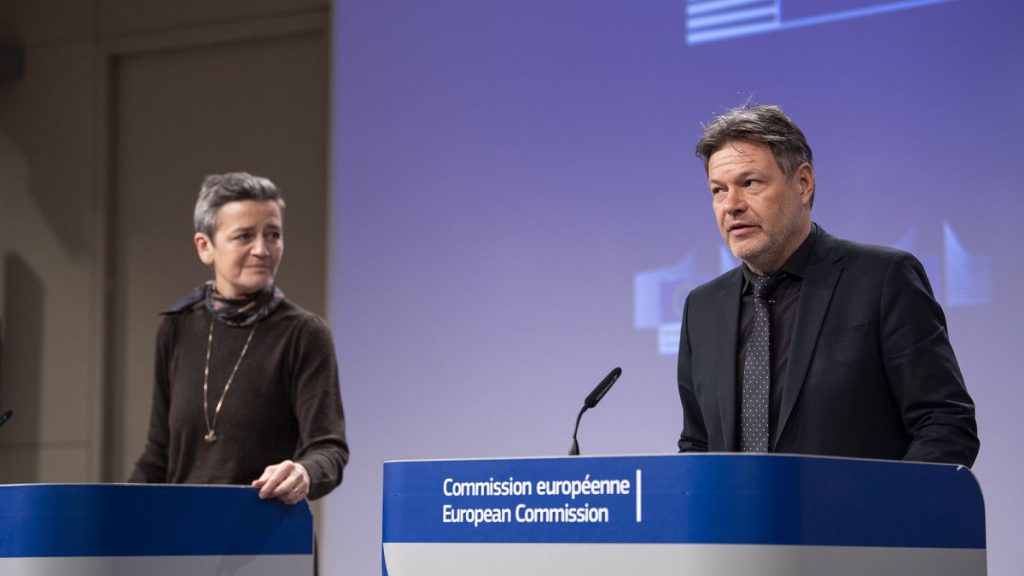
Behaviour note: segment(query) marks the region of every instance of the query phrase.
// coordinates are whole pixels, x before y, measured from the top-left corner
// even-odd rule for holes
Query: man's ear
[[[214,262],[214,247],[212,239],[203,233],[197,232],[194,236],[194,242],[199,259],[205,264],[209,266],[212,266]]]
[[[800,188],[802,202],[809,205],[813,202],[813,197],[815,190],[815,178],[813,168],[809,163],[805,163],[798,167],[795,176]]]

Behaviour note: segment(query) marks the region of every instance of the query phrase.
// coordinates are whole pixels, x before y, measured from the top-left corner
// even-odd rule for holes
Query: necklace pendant
[[[217,436],[215,432],[213,430],[209,430],[204,436],[204,440],[209,443],[213,443],[217,440]]]

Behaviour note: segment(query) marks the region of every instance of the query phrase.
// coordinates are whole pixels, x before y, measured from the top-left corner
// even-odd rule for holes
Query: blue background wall
[[[1024,514],[1021,435],[1016,422],[1024,396],[1017,365],[1024,313],[1015,298],[1024,283],[1020,252],[1024,197],[1020,191],[1024,88],[1022,19],[1014,1],[895,2],[874,0],[751,2],[731,10],[722,2],[574,0],[437,0],[429,2],[351,0],[336,4],[330,297],[354,457],[340,495],[328,505],[324,556],[329,573],[369,574],[379,570],[381,462],[391,459],[565,454],[581,398],[615,365],[623,366],[624,376],[598,409],[586,416],[579,439],[584,454],[673,453],[681,422],[672,349],[682,300],[691,286],[733,265],[716,232],[702,166],[691,150],[711,115],[746,101],[780,104],[803,128],[815,152],[818,193],[812,217],[834,235],[910,249],[924,261],[948,316],[950,333],[977,408],[983,447],[975,469],[987,499],[990,574],[1016,574],[1024,553],[1016,543]]]

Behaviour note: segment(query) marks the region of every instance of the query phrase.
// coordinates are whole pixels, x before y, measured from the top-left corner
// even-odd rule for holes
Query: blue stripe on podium
[[[0,557],[176,556],[195,555],[245,555],[312,554],[312,520],[307,503],[288,506],[276,501],[261,501],[255,488],[219,486],[101,485],[20,485],[0,487]]]
[[[985,545],[984,509],[980,490],[969,469],[948,465],[772,455],[681,455],[673,456],[402,462],[385,463],[384,542],[635,543],[752,544],[777,545],[984,549]],[[520,487],[587,480],[629,480],[630,494],[575,495],[500,494],[502,481]],[[464,488],[485,488],[491,495],[455,495],[451,489],[457,483]]]

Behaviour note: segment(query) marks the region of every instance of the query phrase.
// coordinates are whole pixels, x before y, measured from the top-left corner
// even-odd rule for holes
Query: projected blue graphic
[[[948,306],[970,306],[990,303],[993,299],[993,265],[991,257],[970,255],[964,248],[948,223],[944,223],[945,263],[945,301]]]
[[[695,263],[697,252],[694,248],[681,260],[671,265],[638,273],[634,277],[634,327],[638,330],[657,330],[657,347],[659,355],[674,355],[678,353],[680,323],[686,298],[692,289],[739,265],[725,245],[718,245],[718,270],[713,274],[699,270]],[[918,251],[916,230],[912,229],[888,246],[915,254],[925,268],[937,299],[947,307],[975,306],[992,303],[993,294],[993,263],[991,257],[971,254],[966,250],[948,222],[943,222],[943,256]]]
[[[842,0],[823,2],[815,0],[732,0],[687,0],[687,43],[691,45],[730,39],[751,35],[816,25],[916,8],[956,0],[902,0],[898,1]]]

